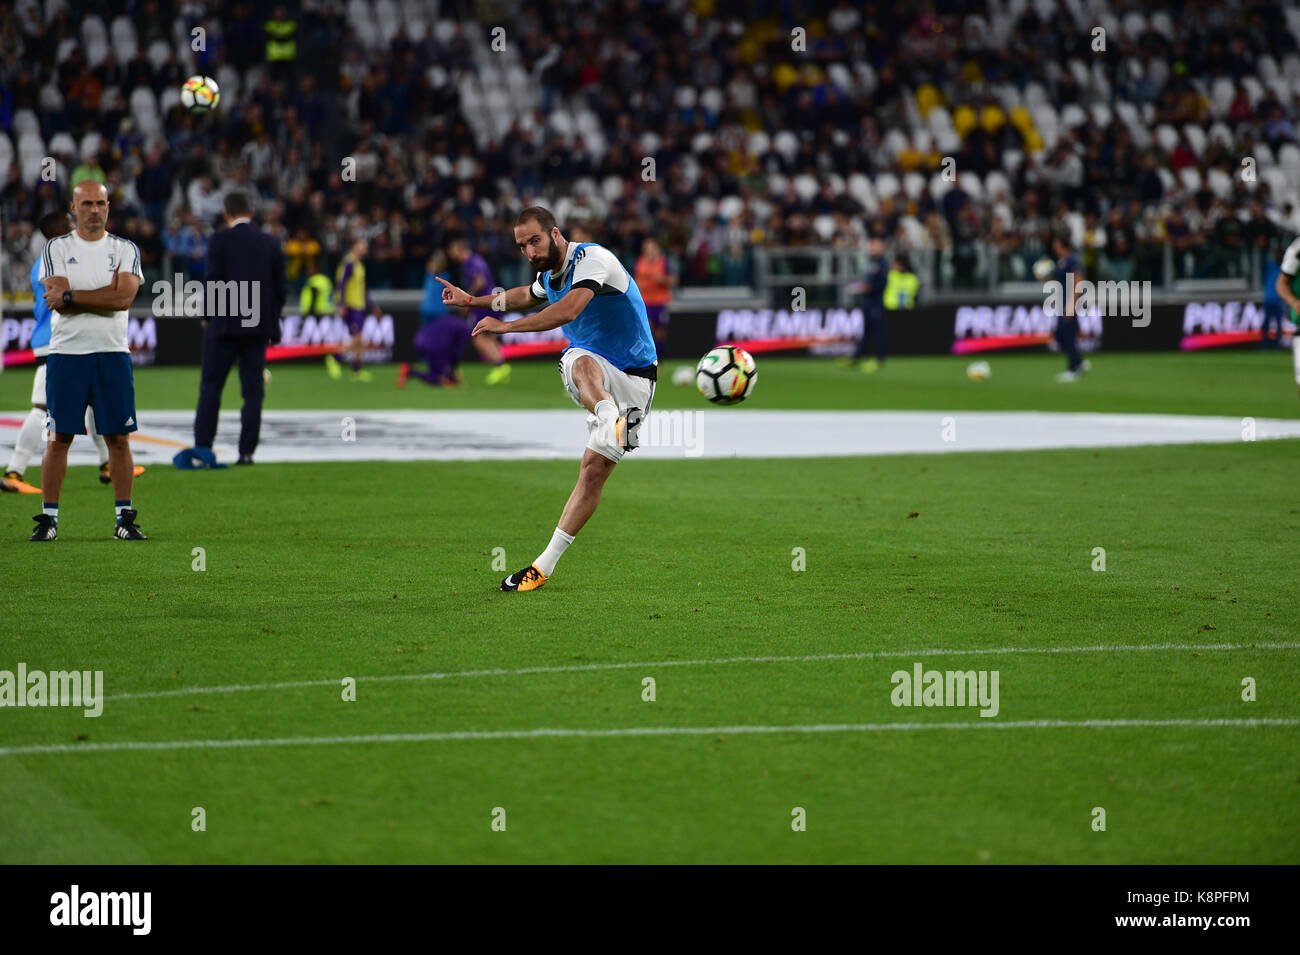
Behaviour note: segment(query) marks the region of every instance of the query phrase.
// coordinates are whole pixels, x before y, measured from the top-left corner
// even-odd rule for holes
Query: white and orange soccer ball
[[[217,107],[220,96],[220,90],[215,80],[210,77],[198,75],[190,77],[183,85],[181,92],[181,103],[190,112],[200,114],[210,112]]]
[[[703,357],[697,366],[695,380],[700,393],[712,403],[728,405],[741,402],[753,392],[757,377],[756,365],[752,356],[744,349],[731,345],[723,345],[713,349]]]

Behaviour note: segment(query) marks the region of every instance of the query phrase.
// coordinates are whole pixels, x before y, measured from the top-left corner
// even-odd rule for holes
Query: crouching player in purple
[[[454,387],[461,383],[458,365],[460,355],[470,339],[470,329],[463,320],[450,316],[439,316],[422,326],[414,336],[414,346],[428,366],[427,371],[416,371],[413,375],[431,385]],[[403,387],[410,370],[410,365],[403,365],[397,386]]]

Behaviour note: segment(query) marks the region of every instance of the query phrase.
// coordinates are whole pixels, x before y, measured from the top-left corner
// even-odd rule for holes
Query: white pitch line
[[[246,748],[275,746],[363,744],[397,742],[432,742],[474,740],[505,740],[547,738],[598,738],[627,737],[843,733],[930,730],[1009,729],[1212,728],[1300,727],[1300,718],[1244,718],[1240,719],[1122,719],[993,721],[975,720],[967,722],[912,722],[771,726],[761,725],[705,727],[640,727],[597,729],[565,728],[541,728],[529,730],[469,731],[259,739],[150,741],[127,741],[111,743],[53,744],[0,748],[0,757],[57,753]]]
[[[1112,652],[1175,651],[1300,650],[1300,642],[1250,644],[1172,644],[1122,645],[1077,647],[946,649],[931,648],[906,651],[880,651],[791,656],[760,656],[558,666],[545,666],[511,669],[491,669],[357,677],[357,683],[528,675],[533,674],[752,663],[774,663],[970,655],[1054,654]],[[271,683],[184,688],[119,694],[105,697],[105,701],[172,697],[208,693],[246,692],[266,690],[340,685],[342,678]]]

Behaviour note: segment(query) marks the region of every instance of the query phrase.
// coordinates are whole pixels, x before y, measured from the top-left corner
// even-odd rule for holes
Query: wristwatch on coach
[[[73,294],[71,290],[64,290],[61,301],[64,306],[71,306],[73,303]]]

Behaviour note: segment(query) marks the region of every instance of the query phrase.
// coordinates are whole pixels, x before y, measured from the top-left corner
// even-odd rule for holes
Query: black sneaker
[[[148,539],[134,523],[138,513],[135,509],[124,509],[115,528],[114,537],[118,539],[129,540],[144,540]]]
[[[644,420],[644,413],[641,408],[631,407],[616,420],[616,436],[625,452],[633,450],[639,447],[639,429]]]
[[[29,540],[35,542],[53,541],[57,539],[57,524],[55,518],[43,513],[33,516],[37,526]]]
[[[511,575],[502,581],[500,590],[515,592],[533,590],[539,588],[547,582],[548,578],[534,564]]]

